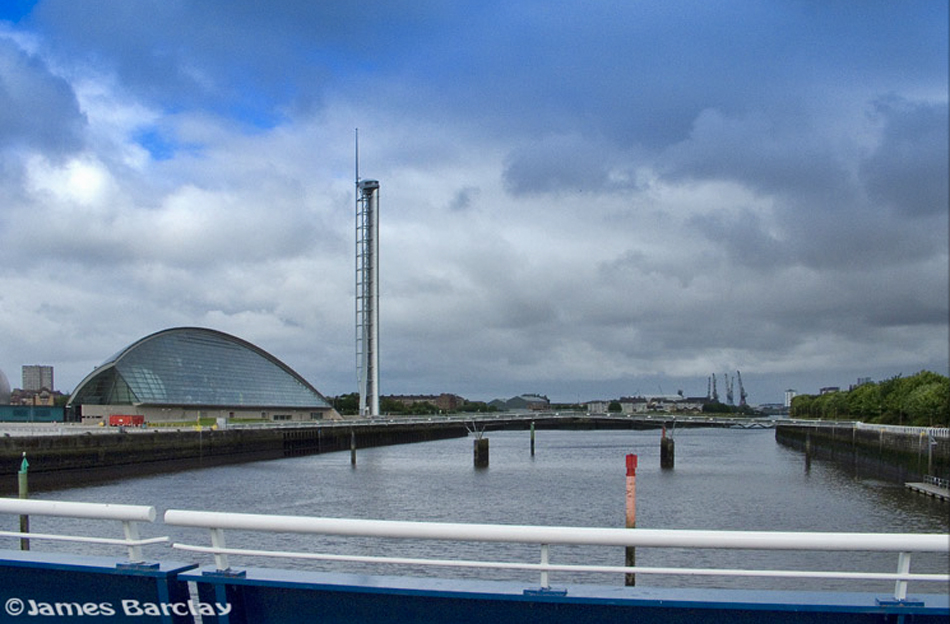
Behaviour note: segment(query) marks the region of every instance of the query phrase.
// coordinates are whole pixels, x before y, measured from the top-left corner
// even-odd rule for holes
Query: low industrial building
[[[165,423],[195,422],[204,419],[213,419],[220,423],[237,420],[290,421],[311,421],[340,418],[327,399],[305,379],[275,357],[246,341],[219,331],[204,328],[184,327],[164,330],[145,337],[118,352],[100,365],[78,385],[66,406],[72,416],[86,424]],[[140,415],[142,419],[114,418]]]

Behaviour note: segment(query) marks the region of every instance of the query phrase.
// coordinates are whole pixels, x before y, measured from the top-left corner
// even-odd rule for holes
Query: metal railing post
[[[140,538],[137,522],[126,520],[122,522],[126,540],[139,542]],[[128,547],[128,557],[130,563],[139,563],[144,561],[141,544],[130,544]]]
[[[212,547],[215,549],[225,549],[225,539],[223,529],[219,528],[211,528],[211,537]],[[229,565],[227,553],[215,552],[214,556],[216,568],[220,571],[224,571],[229,569]]]
[[[549,563],[549,544],[541,544],[541,558],[540,562],[542,566],[547,566]],[[540,583],[541,589],[550,589],[549,578],[549,573],[547,569],[541,569]]]
[[[910,572],[911,553],[907,552],[900,552],[898,562],[897,574],[906,574]],[[905,600],[907,595],[907,580],[897,580],[895,584],[894,596],[896,600],[901,601]]]

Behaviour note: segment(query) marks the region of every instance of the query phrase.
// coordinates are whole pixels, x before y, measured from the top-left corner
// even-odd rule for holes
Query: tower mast
[[[379,235],[378,218],[378,200],[379,182],[375,180],[361,180],[359,172],[358,128],[356,134],[355,169],[356,197],[356,333],[357,375],[360,395],[359,414],[363,417],[379,416],[379,355],[378,351],[379,289],[378,240]]]

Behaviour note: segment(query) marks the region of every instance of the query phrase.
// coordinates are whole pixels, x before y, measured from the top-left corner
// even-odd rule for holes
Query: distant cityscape
[[[55,390],[54,375],[54,367],[49,365],[23,365],[22,370],[22,382],[20,388],[9,388],[6,378],[0,370],[0,401],[13,405],[24,405],[45,406],[64,405],[69,396]],[[5,401],[3,400],[8,392],[10,397]]]
[[[720,403],[716,387],[716,377],[710,376],[707,396],[685,396],[681,391],[673,395],[649,395],[627,396],[611,399],[598,399],[572,404],[552,403],[546,395],[529,393],[507,398],[497,398],[489,402],[471,401],[454,393],[399,395],[382,395],[381,413],[405,412],[512,411],[545,411],[553,409],[572,409],[595,413],[618,412],[624,414],[655,412],[694,414],[710,410],[710,406],[718,405],[750,413],[779,414],[787,412],[798,392],[794,389],[785,390],[783,403],[768,403],[751,406],[745,405],[745,392],[739,376],[740,404],[736,406],[733,401],[733,382],[726,375],[727,403]],[[21,387],[11,388],[0,370],[0,403],[22,406],[64,406],[70,396],[55,389],[54,367],[50,365],[23,365]],[[329,398],[341,414],[348,414],[347,401],[353,394]],[[839,386],[820,387],[819,395],[841,391]],[[858,378],[852,388],[871,382],[871,377]]]

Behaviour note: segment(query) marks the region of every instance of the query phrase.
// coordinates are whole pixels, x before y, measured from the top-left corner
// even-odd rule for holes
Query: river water
[[[537,431],[536,456],[530,456],[528,431],[490,432],[490,468],[473,468],[472,438],[465,438],[359,450],[355,468],[347,451],[197,470],[38,494],[35,498],[154,505],[161,513],[168,508],[294,515],[428,521],[609,527],[623,527],[625,515],[625,454],[637,453],[637,527],[677,529],[948,533],[948,505],[895,484],[855,475],[834,463],[812,460],[775,442],[772,430],[685,429],[676,431],[676,468],[660,469],[658,431]],[[380,540],[227,532],[228,546],[405,556],[538,561],[537,546],[431,542],[409,545]],[[897,554],[638,549],[638,566],[742,567],[896,571]],[[309,569],[518,580],[537,585],[536,572],[451,569],[418,569],[233,557],[232,566],[296,567]],[[893,591],[893,582],[743,579],[641,575],[637,585],[672,586],[757,587]],[[552,547],[552,563],[624,564],[622,548]],[[31,530],[121,536],[121,528],[90,527],[89,521],[33,517]],[[173,540],[208,545],[207,532],[156,524],[143,527],[144,536],[169,535]],[[620,575],[552,573],[552,583],[622,584]],[[947,572],[947,555],[918,554],[913,557],[913,572]],[[211,556],[166,550],[167,546],[152,546],[146,556],[211,564]],[[104,554],[99,548],[34,541],[34,549]],[[942,593],[947,590],[940,583],[911,584],[911,592]],[[16,530],[15,517],[0,516],[0,528]]]

